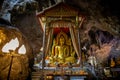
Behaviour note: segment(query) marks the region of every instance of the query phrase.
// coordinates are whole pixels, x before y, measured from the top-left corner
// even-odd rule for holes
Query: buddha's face
[[[63,45],[65,42],[65,40],[63,36],[61,36],[60,39],[60,45]]]

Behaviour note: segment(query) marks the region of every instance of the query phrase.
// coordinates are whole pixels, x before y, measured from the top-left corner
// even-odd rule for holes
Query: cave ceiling
[[[92,0],[93,1],[85,0],[1,0],[0,7],[1,11],[1,15],[4,14],[8,13],[7,12],[11,13],[12,17],[13,16],[17,14],[21,14],[28,13],[30,11],[35,10],[42,11],[42,10],[51,6],[61,1],[65,1],[64,2],[80,9],[80,11],[86,14],[86,16],[89,16],[89,19],[93,19],[103,22],[101,21],[105,21],[107,23],[111,23],[112,25],[114,21],[116,25],[116,23],[119,24],[120,17],[119,13],[120,15],[120,11],[119,4],[118,0]],[[117,24],[116,26],[118,26]]]

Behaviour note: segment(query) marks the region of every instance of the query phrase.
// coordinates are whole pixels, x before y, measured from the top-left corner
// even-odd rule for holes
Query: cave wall
[[[110,6],[105,5],[104,6],[104,1],[102,0],[95,0],[91,1],[85,0],[64,0],[65,3],[75,7],[79,8],[80,12],[80,13],[84,14],[85,18],[84,22],[83,23],[80,32],[82,33],[80,33],[83,44],[86,40],[87,38],[88,40],[90,39],[88,33],[93,27],[97,28],[97,30],[106,31],[115,37],[120,37],[120,27],[119,23],[120,21],[118,15],[112,14],[111,9],[108,9],[106,8]],[[33,49],[33,53],[35,53],[35,54],[40,52],[40,48],[42,47],[42,33],[43,33],[41,29],[38,21],[36,17],[36,12],[35,10],[41,11],[46,8],[50,7],[50,6],[59,2],[60,1],[54,0],[35,0],[38,2],[38,6],[35,5],[37,4],[30,3],[33,5],[26,6],[23,4],[18,4],[18,10],[17,7],[12,10],[11,11],[12,16],[11,19],[11,23],[12,23],[14,27],[16,27],[26,36],[29,41],[29,42]],[[107,48],[106,45],[101,45],[102,48],[97,50],[100,50],[105,49],[101,52],[99,54],[106,51],[104,51],[104,50],[108,48],[110,51],[110,49],[112,45],[107,44]],[[108,56],[109,51],[105,53]],[[37,7],[38,8],[33,8],[33,7]],[[28,8],[32,8],[32,10],[30,9]],[[100,57],[102,58],[104,55]],[[20,8],[19,6],[23,6],[21,7]],[[24,3],[24,0],[23,1]],[[105,3],[106,4],[108,3]],[[109,2],[108,4],[109,5]]]
[[[13,25],[14,23],[14,26],[18,28],[27,38],[29,41],[29,42],[33,49],[33,53],[37,53],[40,52],[40,48],[42,47],[42,34],[43,36],[42,31],[41,29],[37,18],[36,15],[35,11],[29,13],[28,14],[24,14],[15,16],[13,14],[12,23]]]

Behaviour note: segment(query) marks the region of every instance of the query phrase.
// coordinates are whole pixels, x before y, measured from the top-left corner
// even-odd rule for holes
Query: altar
[[[44,67],[44,77],[43,76],[42,73],[43,75],[42,70],[43,69],[37,69],[36,67],[36,73],[35,71],[33,76],[32,74],[32,79],[35,79],[33,78],[38,77],[40,80],[41,78],[40,79],[41,75],[43,79],[44,78],[44,80],[89,80],[90,77],[90,80],[92,76],[87,75],[90,74],[87,70],[87,68],[85,69],[84,67],[84,69],[79,67],[75,67],[71,68],[67,67]]]

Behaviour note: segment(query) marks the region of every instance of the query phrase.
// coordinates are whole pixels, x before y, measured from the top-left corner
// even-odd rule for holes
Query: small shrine
[[[63,2],[61,2],[57,4],[40,12],[37,13],[37,17],[40,23],[41,27],[41,28],[43,31],[43,55],[41,63],[41,69],[44,75],[45,74],[52,79],[49,80],[53,80],[53,78],[56,80],[57,78],[61,79],[60,77],[62,74],[65,78],[66,76],[68,80],[75,77],[75,79],[80,79],[84,80],[86,77],[88,73],[80,67],[82,67],[81,49],[81,45],[80,40],[79,30],[85,18],[80,12],[79,9],[73,7],[68,5]]]

